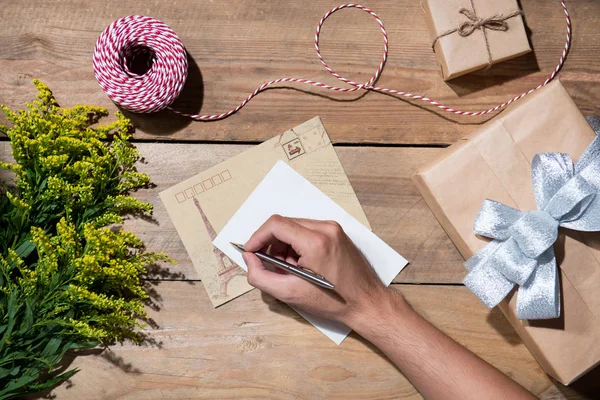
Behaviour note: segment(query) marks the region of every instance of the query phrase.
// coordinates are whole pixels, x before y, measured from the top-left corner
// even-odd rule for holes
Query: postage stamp
[[[299,138],[296,138],[282,145],[283,148],[289,160],[296,158],[305,153],[304,146],[303,148],[302,143]]]

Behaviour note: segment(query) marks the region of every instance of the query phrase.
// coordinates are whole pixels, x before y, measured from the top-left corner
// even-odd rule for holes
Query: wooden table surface
[[[451,116],[389,96],[377,94],[344,94],[297,86],[264,92],[237,114],[223,121],[207,123],[191,122],[167,112],[144,116],[128,114],[137,126],[136,143],[148,162],[139,168],[150,174],[157,187],[137,193],[156,207],[153,221],[127,221],[127,227],[137,233],[151,250],[164,250],[180,263],[152,273],[147,282],[154,300],[149,312],[154,322],[146,331],[153,342],[140,347],[128,344],[73,359],[71,365],[82,369],[67,383],[52,391],[57,399],[306,398],[408,399],[421,397],[406,379],[377,349],[353,333],[338,347],[283,304],[254,291],[214,310],[177,234],[158,197],[158,192],[319,114],[336,147],[342,163],[375,232],[411,262],[393,284],[419,312],[446,333],[544,399],[593,398],[600,392],[599,369],[567,388],[546,376],[499,311],[486,309],[461,283],[464,276],[463,260],[409,179],[415,170],[488,119]],[[333,84],[337,82],[323,70],[314,53],[313,36],[318,19],[338,2],[331,0],[304,2],[273,1],[155,0],[2,0],[0,7],[0,103],[17,109],[36,94],[30,78],[37,77],[50,85],[62,105],[94,104],[117,110],[96,83],[90,62],[95,40],[103,29],[114,19],[131,14],[150,15],[167,23],[179,34],[192,59],[187,86],[174,107],[184,111],[215,113],[229,110],[262,82],[282,76],[304,77]],[[554,67],[564,44],[564,16],[558,0],[521,0],[533,53],[450,82],[442,81],[418,1],[372,0],[365,3],[379,14],[388,29],[390,44],[389,60],[379,85],[424,94],[449,105],[470,110],[488,108],[540,83]],[[573,20],[573,47],[560,78],[585,115],[600,113],[600,3],[596,0],[567,0]],[[381,60],[382,40],[375,21],[357,10],[344,10],[328,19],[322,33],[322,52],[335,70],[355,80],[366,82]],[[0,138],[0,159],[9,157],[10,149],[6,138]]]

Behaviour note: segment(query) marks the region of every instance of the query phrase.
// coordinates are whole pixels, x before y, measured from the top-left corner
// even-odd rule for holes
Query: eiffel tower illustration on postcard
[[[220,295],[228,296],[227,287],[229,283],[235,276],[244,275],[245,271],[239,267],[226,255],[217,248],[218,247],[213,246],[213,253],[218,265],[217,276],[220,287]],[[193,201],[200,214],[208,234],[210,238],[211,242],[216,238],[217,234],[200,205],[196,197],[194,197]]]

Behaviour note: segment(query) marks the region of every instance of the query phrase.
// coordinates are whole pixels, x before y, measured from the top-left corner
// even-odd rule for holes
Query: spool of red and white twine
[[[152,113],[166,108],[176,113],[201,121],[216,120],[225,118],[237,112],[259,93],[268,87],[280,83],[301,83],[341,92],[351,92],[361,90],[368,90],[398,95],[407,98],[426,102],[442,110],[458,115],[477,116],[492,113],[499,110],[544,86],[554,79],[564,63],[571,42],[571,22],[566,3],[561,0],[566,20],[566,42],[557,66],[546,80],[536,87],[490,109],[479,111],[461,111],[441,104],[427,97],[397,90],[374,86],[382,71],[386,62],[388,53],[388,36],[383,23],[376,13],[360,4],[342,4],[327,12],[318,23],[315,35],[315,50],[320,61],[328,72],[349,86],[342,88],[302,78],[284,77],[269,81],[262,84],[236,107],[226,113],[207,115],[198,115],[181,113],[169,107],[182,91],[187,77],[188,64],[186,51],[181,41],[174,31],[162,22],[153,18],[135,15],[118,19],[105,29],[97,40],[93,57],[95,75],[101,87],[111,100],[124,109],[138,113]],[[324,21],[335,12],[345,8],[357,8],[372,15],[379,25],[383,36],[384,48],[382,60],[373,76],[365,83],[358,83],[341,76],[328,66],[321,54],[319,47],[319,35]],[[138,67],[141,62],[143,68]]]

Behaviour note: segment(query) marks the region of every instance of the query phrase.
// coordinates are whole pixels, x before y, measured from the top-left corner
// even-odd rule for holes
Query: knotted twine
[[[470,2],[471,10],[464,8],[459,9],[459,13],[467,17],[467,21],[460,23],[458,27],[453,29],[448,30],[438,35],[433,41],[431,46],[434,47],[438,40],[446,36],[456,33],[462,37],[467,37],[474,33],[477,30],[481,30],[483,35],[488,57],[488,64],[487,68],[491,67],[493,61],[489,41],[487,36],[486,29],[505,32],[508,31],[509,27],[507,20],[517,16],[523,15],[523,11],[519,9],[512,12],[506,15],[502,14],[497,14],[487,18],[478,18],[473,0],[469,0]]]
[[[364,6],[357,4],[343,4],[332,9],[323,16],[317,25],[314,44],[317,56],[325,69],[336,78],[350,86],[342,88],[302,78],[284,77],[266,82],[257,88],[235,108],[224,113],[203,115],[181,113],[169,106],[182,91],[187,75],[187,54],[181,41],[174,31],[162,22],[153,18],[136,15],[126,17],[116,20],[103,31],[96,42],[93,58],[95,76],[102,89],[117,105],[132,112],[145,113],[155,112],[166,108],[178,114],[202,121],[223,119],[237,112],[259,93],[273,85],[281,83],[300,83],[340,92],[350,92],[365,90],[397,95],[408,99],[424,101],[442,110],[459,115],[477,116],[492,113],[501,109],[546,85],[555,78],[564,63],[571,42],[571,23],[569,14],[564,0],[560,0],[566,20],[567,32],[565,44],[557,65],[547,79],[537,86],[490,109],[479,111],[462,111],[443,105],[428,97],[398,90],[374,86],[382,71],[388,57],[388,36],[383,23],[376,13]],[[383,36],[384,47],[382,59],[373,76],[366,83],[358,83],[341,76],[328,66],[319,50],[319,36],[324,21],[335,12],[345,8],[356,8],[370,14],[378,23]],[[135,60],[141,57],[145,59],[147,70],[139,74],[132,68]]]
[[[524,212],[492,200],[485,199],[474,223],[474,233],[494,239],[465,263],[468,273],[463,283],[487,306],[492,308],[502,301],[515,286],[519,285],[516,306],[518,319],[549,319],[560,317],[560,299],[559,276],[553,245],[557,240],[559,227],[585,232],[600,231],[600,119],[591,116],[587,119],[597,135],[575,165],[569,155],[562,153],[540,153],[535,155],[531,163],[534,194],[538,209]]]

